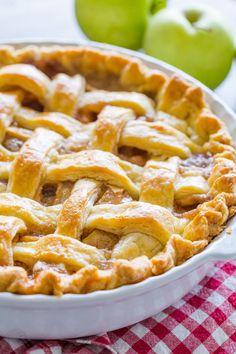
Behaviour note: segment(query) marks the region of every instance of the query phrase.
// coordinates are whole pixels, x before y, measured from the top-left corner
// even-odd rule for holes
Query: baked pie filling
[[[135,283],[151,276],[160,274],[181,263],[204,249],[213,238],[220,233],[236,209],[236,155],[231,138],[224,123],[211,112],[201,89],[186,82],[177,76],[169,78],[159,71],[149,69],[136,59],[111,52],[101,51],[85,47],[45,47],[29,46],[16,51],[13,47],[5,46],[0,48],[0,264],[0,290],[21,294],[49,294],[82,293],[115,288],[125,284]]]

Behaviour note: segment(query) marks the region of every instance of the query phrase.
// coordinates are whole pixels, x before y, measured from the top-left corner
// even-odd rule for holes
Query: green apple
[[[146,53],[169,63],[181,69],[201,81],[208,86],[213,89],[219,85],[225,78],[231,66],[234,54],[234,41],[227,24],[220,14],[210,7],[202,6],[195,6],[181,9],[168,8],[160,11],[151,17],[144,38],[144,48]]]
[[[144,33],[148,21],[150,10],[154,11],[158,10],[165,5],[166,0],[75,0],[75,10],[77,19],[84,33],[91,39],[95,41],[103,42],[138,50],[141,46]]]

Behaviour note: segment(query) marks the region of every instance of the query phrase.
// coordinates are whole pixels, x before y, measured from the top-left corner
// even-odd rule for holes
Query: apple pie
[[[168,77],[163,73],[149,68],[136,59],[109,51],[96,50],[88,47],[32,46],[16,49],[10,46],[1,46],[0,51],[0,274],[0,291],[21,294],[36,294],[61,295],[67,293],[86,293],[98,290],[112,289],[123,285],[139,282],[149,277],[159,275],[180,264],[204,249],[225,226],[228,219],[234,215],[236,208],[236,152],[226,126],[211,110],[204,97],[203,91],[177,76]]]

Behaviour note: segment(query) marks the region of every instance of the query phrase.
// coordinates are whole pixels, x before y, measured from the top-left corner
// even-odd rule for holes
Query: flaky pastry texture
[[[127,284],[137,283],[149,277],[159,275],[180,264],[204,249],[224,228],[228,219],[234,215],[236,208],[236,152],[225,123],[214,115],[206,101],[202,89],[194,86],[178,76],[167,77],[164,73],[149,68],[137,59],[112,52],[93,49],[89,47],[29,46],[19,49],[4,45],[0,49],[0,291],[21,294],[35,294],[60,295],[68,293],[80,294],[94,291],[111,289]]]

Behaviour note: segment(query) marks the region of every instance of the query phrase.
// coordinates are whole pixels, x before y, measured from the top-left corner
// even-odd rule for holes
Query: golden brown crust
[[[75,75],[79,73],[85,77],[92,84],[97,83],[99,89],[103,88],[107,90],[109,85],[121,88],[128,91],[133,91],[145,93],[155,97],[162,88],[166,80],[166,75],[157,70],[150,70],[139,61],[135,59],[113,52],[108,52],[90,48],[91,47],[66,47],[54,46],[46,47],[30,46],[16,50],[10,46],[2,46],[0,49],[0,66],[22,63],[30,64],[35,66],[48,75],[53,76],[59,73],[66,73],[69,75]],[[104,84],[104,87],[100,86]]]
[[[181,263],[204,249],[211,240],[222,231],[227,221],[236,211],[236,155],[231,138],[224,123],[214,115],[205,100],[203,91],[177,76],[169,78],[161,72],[148,68],[138,60],[112,52],[101,51],[86,47],[30,46],[17,50],[9,46],[0,47],[0,262],[0,290],[23,294],[45,294],[86,293],[97,290],[104,290],[138,282],[151,276],[160,274]]]
[[[48,130],[41,128],[37,128],[31,138],[26,142],[12,164],[11,170],[9,178],[8,191],[15,194],[25,197],[33,199],[38,188],[45,168],[45,159],[50,150],[54,148],[58,145],[62,138],[60,135],[50,130]],[[24,177],[22,180],[22,175]]]

